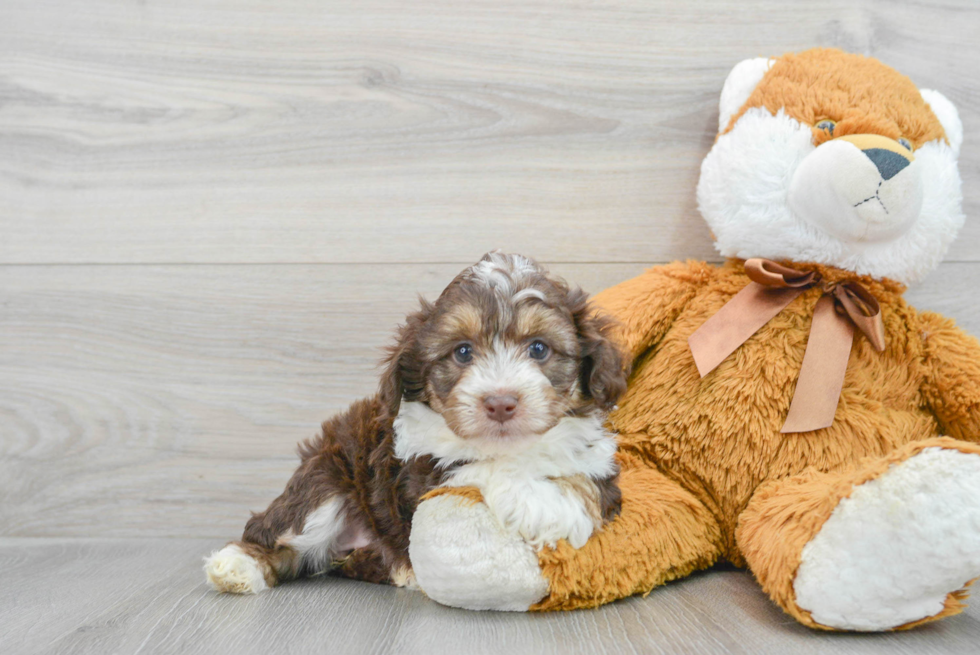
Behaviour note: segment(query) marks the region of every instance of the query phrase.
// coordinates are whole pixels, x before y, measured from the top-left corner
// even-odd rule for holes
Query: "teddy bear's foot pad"
[[[441,604],[468,609],[484,609],[508,611],[525,611],[548,594],[548,582],[541,574],[537,554],[519,535],[505,532],[485,504],[458,496],[447,494],[422,501],[414,515],[409,553],[418,584],[429,597]]]
[[[808,611],[817,623],[836,629],[867,631],[888,630],[939,615],[946,608],[949,595],[960,590],[980,574],[980,456],[934,446],[890,468],[886,473],[853,489],[850,497],[842,499],[830,517],[803,549],[794,584],[797,606]]]

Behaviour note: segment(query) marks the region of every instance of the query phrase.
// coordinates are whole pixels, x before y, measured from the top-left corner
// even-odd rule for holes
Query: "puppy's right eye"
[[[465,343],[458,345],[453,351],[453,355],[456,362],[460,364],[466,364],[472,361],[473,355],[473,349],[471,344]]]

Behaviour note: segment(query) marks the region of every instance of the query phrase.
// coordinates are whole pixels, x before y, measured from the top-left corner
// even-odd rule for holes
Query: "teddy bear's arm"
[[[693,298],[699,287],[710,279],[712,267],[704,262],[687,261],[657,266],[632,279],[625,281],[594,296],[595,305],[618,322],[616,338],[631,362],[661,340],[685,305]]]
[[[718,559],[723,541],[720,527],[711,512],[695,496],[638,457],[623,454],[621,458],[620,485],[624,499],[621,513],[577,550],[566,540],[537,552],[517,533],[503,527],[475,487],[443,487],[426,495],[413,517],[410,556],[418,584],[429,597],[445,605],[467,608],[520,611],[572,609],[597,606],[637,593],[646,593],[658,585],[712,565]]]
[[[956,327],[952,320],[930,312],[925,312],[920,317],[920,334],[923,344],[923,362],[925,366],[925,378],[922,391],[925,399],[946,434],[955,438],[973,442],[980,442],[980,341]]]

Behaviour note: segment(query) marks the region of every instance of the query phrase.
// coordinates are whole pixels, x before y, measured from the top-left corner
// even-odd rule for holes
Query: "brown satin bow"
[[[756,258],[745,261],[745,272],[752,281],[689,337],[688,341],[700,375],[704,377],[805,290],[817,285],[825,292],[817,302],[796,388],[782,433],[811,431],[832,425],[843,383],[856,325],[879,353],[885,349],[884,327],[878,302],[863,286],[853,281],[822,283],[819,272],[796,270],[766,259]]]

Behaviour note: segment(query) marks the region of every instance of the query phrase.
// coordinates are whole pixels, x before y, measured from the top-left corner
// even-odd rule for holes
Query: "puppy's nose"
[[[515,414],[518,404],[518,400],[514,395],[490,396],[484,400],[484,407],[489,418],[502,423],[511,419]]]

